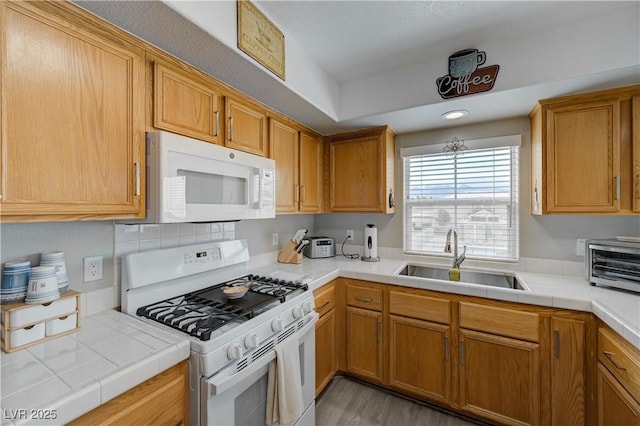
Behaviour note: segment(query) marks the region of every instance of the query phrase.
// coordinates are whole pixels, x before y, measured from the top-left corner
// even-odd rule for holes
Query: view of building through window
[[[501,147],[488,149],[468,150],[456,157],[442,153],[410,156],[404,158],[405,252],[420,254],[442,254],[448,229],[454,228],[458,231],[460,251],[466,244],[468,257],[508,260],[517,260],[518,253],[518,147]]]

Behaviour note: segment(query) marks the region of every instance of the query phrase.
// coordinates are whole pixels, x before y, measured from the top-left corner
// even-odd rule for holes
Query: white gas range
[[[190,422],[194,425],[234,425],[265,424],[266,402],[269,363],[276,358],[276,346],[297,340],[299,345],[300,379],[305,409],[300,418],[291,424],[302,426],[315,424],[315,323],[318,317],[314,310],[313,297],[306,284],[300,280],[285,280],[272,276],[257,276],[248,273],[249,251],[245,240],[208,243],[131,254],[124,257],[122,267],[122,312],[189,338],[191,343],[190,372]],[[223,293],[222,286],[246,285],[249,289],[243,297],[231,300]]]

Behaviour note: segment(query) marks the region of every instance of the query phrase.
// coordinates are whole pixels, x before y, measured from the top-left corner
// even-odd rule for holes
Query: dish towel
[[[267,394],[267,403],[266,424],[279,424],[284,425],[292,422],[301,416],[304,410],[300,369],[299,348],[297,339],[290,339],[276,346],[276,359],[270,363],[269,368]]]

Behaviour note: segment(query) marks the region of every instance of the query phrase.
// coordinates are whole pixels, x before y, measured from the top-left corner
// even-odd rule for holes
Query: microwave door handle
[[[255,207],[259,208],[261,204],[263,195],[262,192],[264,178],[261,173],[259,169],[256,172],[256,173],[258,177],[258,183],[255,194],[253,194],[253,203]]]

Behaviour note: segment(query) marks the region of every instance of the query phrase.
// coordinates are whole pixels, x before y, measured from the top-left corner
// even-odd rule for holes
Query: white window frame
[[[491,255],[474,254],[472,251],[466,255],[468,259],[484,260],[506,262],[517,262],[519,258],[519,187],[520,183],[519,158],[520,154],[519,149],[522,139],[522,135],[511,135],[491,138],[468,140],[464,141],[467,153],[476,150],[512,147],[511,162],[511,184],[510,197],[504,200],[496,199],[490,200],[496,205],[505,205],[510,212],[508,220],[508,249],[505,256]],[[405,254],[431,256],[444,256],[448,257],[452,255],[444,252],[444,235],[435,235],[431,241],[432,246],[437,247],[431,250],[419,250],[408,246],[411,233],[415,232],[412,220],[412,208],[423,206],[430,208],[440,205],[447,206],[469,206],[475,204],[483,204],[483,201],[477,200],[466,201],[458,198],[448,199],[427,199],[421,200],[408,198],[409,187],[408,182],[409,177],[406,169],[409,157],[421,156],[435,154],[442,154],[443,143],[402,148],[400,152],[403,160],[403,249]],[[464,242],[462,237],[459,246],[459,253],[462,252]],[[455,218],[451,227],[458,225]],[[441,248],[439,248],[441,238]]]

